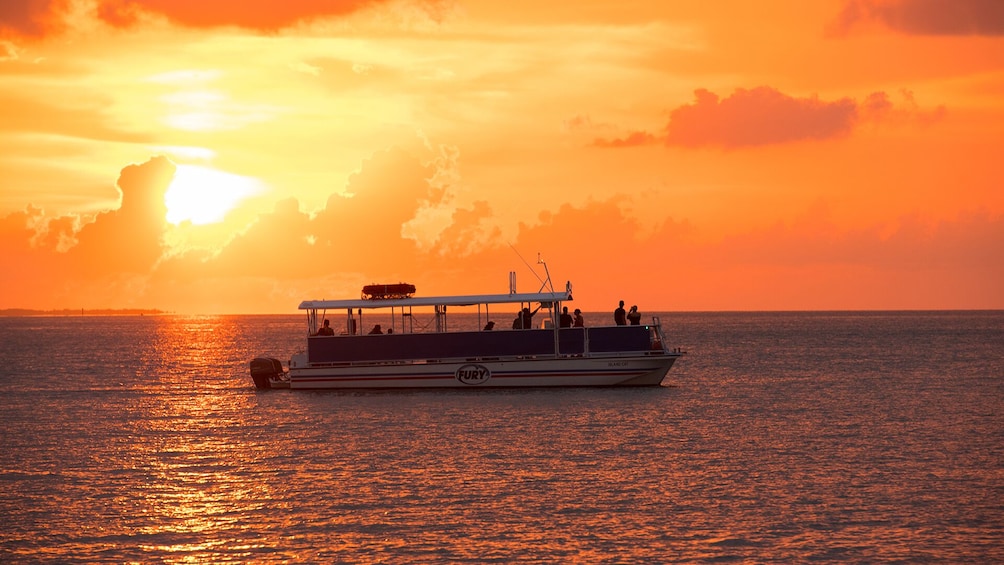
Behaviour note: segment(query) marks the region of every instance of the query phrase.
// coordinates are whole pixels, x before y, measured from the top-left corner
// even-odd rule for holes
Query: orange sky
[[[521,292],[539,286],[514,249],[532,264],[540,252],[559,286],[570,279],[583,310],[611,310],[621,298],[646,310],[885,309],[1004,308],[1004,5],[998,0],[643,1],[339,0],[208,2],[189,0],[13,0],[0,6],[0,308],[153,308],[186,313],[292,313],[301,299],[357,297],[363,284],[407,281],[424,294],[507,292],[509,271],[516,269]]]

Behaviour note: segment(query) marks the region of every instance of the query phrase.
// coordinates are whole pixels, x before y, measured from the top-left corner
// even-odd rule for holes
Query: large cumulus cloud
[[[503,241],[487,200],[454,209],[431,246],[421,247],[401,229],[425,206],[443,200],[443,191],[429,183],[434,168],[401,149],[391,149],[374,154],[322,210],[309,214],[293,199],[281,201],[239,233],[219,252],[200,250],[171,254],[162,241],[165,230],[163,195],[174,173],[174,164],[162,157],[125,168],[117,181],[123,197],[118,208],[87,219],[64,216],[49,219],[35,206],[0,218],[0,252],[8,268],[0,270],[0,284],[5,290],[0,307],[147,307],[208,312],[290,312],[301,299],[355,295],[363,284],[404,280],[416,284],[423,294],[507,291],[507,271],[520,271],[520,290],[534,290],[539,283],[527,273],[519,253],[531,261],[539,251],[560,283],[569,278],[586,309],[602,309],[622,298],[652,310],[642,299],[658,287],[662,309],[971,307],[1004,304],[998,282],[1004,274],[995,254],[1004,246],[1004,217],[977,212],[937,223],[918,217],[902,217],[898,224],[849,229],[834,225],[824,207],[795,222],[753,229],[714,240],[700,237],[700,226],[668,217],[659,227],[643,226],[632,217],[632,207],[645,203],[624,195],[577,205],[568,203],[526,218],[509,238]],[[485,233],[493,234],[493,242],[474,245]]]
[[[109,302],[124,303],[115,295],[124,287],[135,289],[136,279],[145,279],[164,254],[163,234],[167,226],[164,195],[174,175],[175,165],[162,156],[140,164],[130,165],[123,169],[116,184],[121,197],[117,209],[104,211],[89,219],[78,216],[47,217],[42,209],[30,205],[23,211],[10,214],[0,220],[0,251],[6,264],[18,266],[3,270],[2,285],[8,295],[17,297],[23,307],[32,307],[54,303],[74,307],[82,302],[98,305]]]

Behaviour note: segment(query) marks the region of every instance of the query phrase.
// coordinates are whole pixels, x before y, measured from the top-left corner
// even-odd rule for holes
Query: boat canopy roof
[[[428,297],[416,297],[385,299],[314,300],[303,301],[299,306],[299,310],[356,308],[365,309],[372,309],[398,307],[431,306],[443,305],[448,306],[471,306],[481,304],[502,304],[569,301],[573,299],[569,288],[562,292],[519,293]]]

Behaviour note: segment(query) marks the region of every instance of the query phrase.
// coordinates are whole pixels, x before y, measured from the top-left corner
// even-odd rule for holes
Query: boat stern
[[[278,359],[265,357],[254,358],[250,363],[250,373],[253,381],[257,389],[288,388],[288,377],[283,369],[281,362]]]

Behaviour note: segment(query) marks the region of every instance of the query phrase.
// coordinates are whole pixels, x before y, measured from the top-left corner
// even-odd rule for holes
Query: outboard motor
[[[277,359],[273,358],[255,358],[250,363],[250,372],[256,388],[261,389],[267,389],[272,388],[271,383],[282,379],[284,372],[281,362]]]

